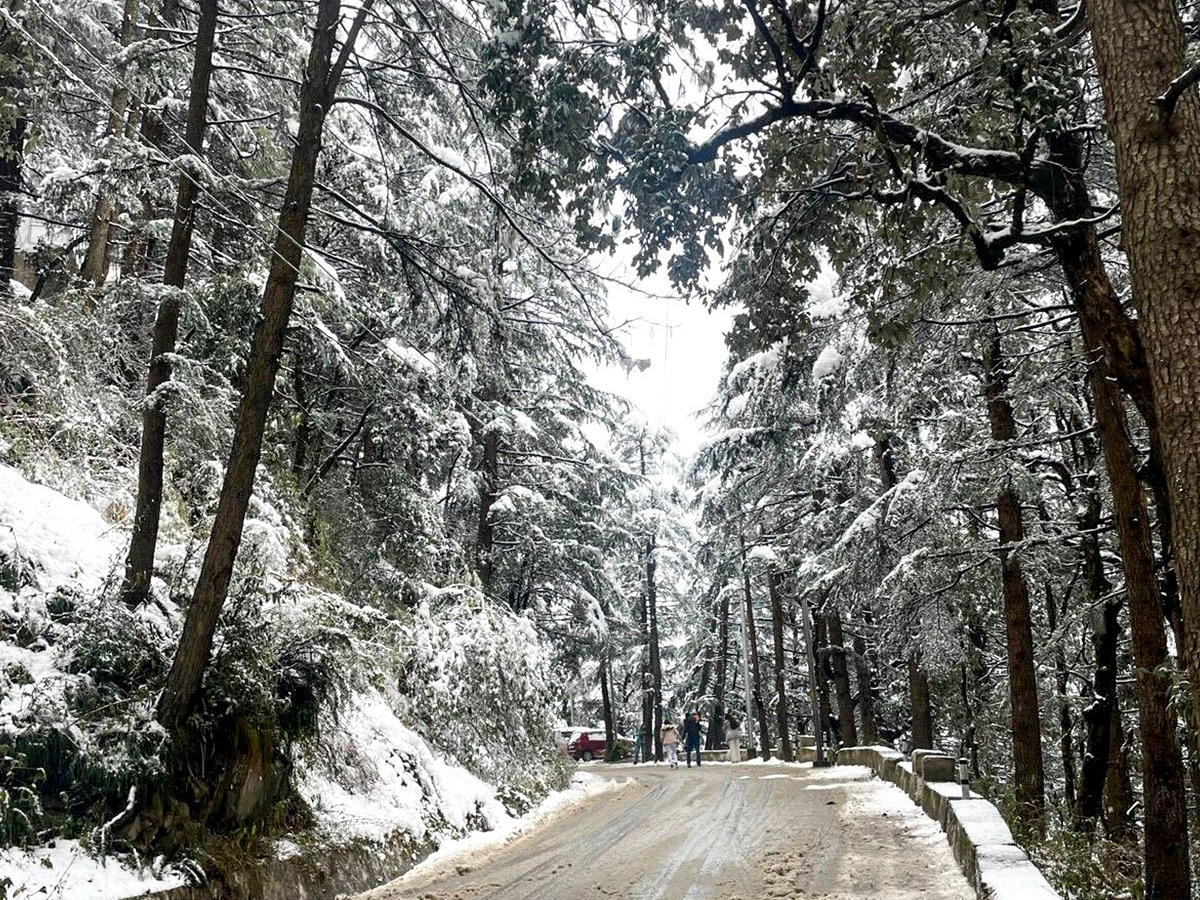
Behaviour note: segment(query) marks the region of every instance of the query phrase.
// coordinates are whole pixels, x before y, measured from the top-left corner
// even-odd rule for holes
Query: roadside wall
[[[388,882],[405,873],[436,849],[431,843],[413,841],[411,835],[401,834],[386,842],[358,841],[343,847],[299,849],[287,858],[269,858],[220,876],[201,886],[176,888],[146,896],[146,900],[332,900],[341,895],[361,892]]]
[[[953,781],[929,781],[897,752],[889,748],[874,746],[843,748],[837,754],[838,764],[867,765],[882,779],[892,782],[902,789],[933,819],[939,822],[964,873],[975,888],[979,900],[1062,900],[1018,844],[996,806],[975,793],[963,799],[961,786]],[[925,758],[918,756],[914,765],[923,766]]]

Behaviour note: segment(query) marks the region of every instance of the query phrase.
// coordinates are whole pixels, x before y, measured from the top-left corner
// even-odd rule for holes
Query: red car
[[[587,761],[603,757],[607,748],[605,731],[581,731],[574,734],[569,740],[567,746],[567,752],[573,759]]]

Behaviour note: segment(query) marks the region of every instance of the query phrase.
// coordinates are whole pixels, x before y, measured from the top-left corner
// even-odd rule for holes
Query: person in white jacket
[[[679,735],[675,725],[669,720],[664,722],[660,734],[661,742],[668,761],[671,768],[677,768],[678,762],[678,747]]]
[[[729,763],[739,763],[741,758],[740,743],[742,733],[738,721],[732,716],[727,716],[725,723],[725,737],[728,745]]]

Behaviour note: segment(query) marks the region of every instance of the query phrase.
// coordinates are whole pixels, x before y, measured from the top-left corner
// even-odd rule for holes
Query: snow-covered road
[[[899,789],[872,778],[864,766],[816,770],[807,767],[752,763],[672,770],[661,766],[593,767],[595,773],[628,781],[621,789],[595,795],[508,843],[418,867],[404,878],[362,896],[361,900],[582,900],[589,898],[635,898],[639,900],[744,900],[800,898],[860,900],[973,900],[975,894],[957,867],[942,833]]]

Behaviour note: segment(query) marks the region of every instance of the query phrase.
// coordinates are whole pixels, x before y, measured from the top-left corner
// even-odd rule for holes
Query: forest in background
[[[186,857],[214,836],[269,836],[311,827],[314,813],[295,788],[313,757],[338,755],[339,712],[380,691],[400,720],[522,808],[562,780],[550,735],[555,716],[595,714],[612,736],[699,707],[711,718],[749,708],[755,744],[787,759],[815,701],[832,746],[900,740],[967,756],[976,788],[997,801],[1066,897],[1189,897],[1200,784],[1200,739],[1191,684],[1200,685],[1200,123],[1197,11],[1191,4],[996,0],[477,2],[178,0],[6,0],[0,10],[0,462],[100,509],[121,539],[119,559],[89,589],[52,587],[17,539],[0,545],[4,666],[0,671],[0,835],[8,845],[87,833],[99,853],[129,848]],[[706,443],[692,461],[587,380],[595,366],[632,364],[605,314],[606,283],[590,262],[620,248],[643,277],[663,266],[685,296],[737,310]],[[249,791],[247,759],[270,775]],[[719,261],[720,287],[701,287]]]

